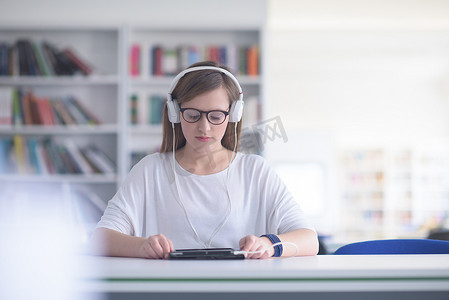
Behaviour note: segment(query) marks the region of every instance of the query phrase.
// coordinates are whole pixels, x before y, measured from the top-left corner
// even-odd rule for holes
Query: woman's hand
[[[274,256],[274,249],[270,240],[266,237],[258,237],[253,235],[249,235],[242,238],[239,242],[240,250],[251,252],[256,251],[262,251],[259,253],[246,253],[244,254],[246,258],[257,259],[265,259]]]
[[[144,240],[139,250],[141,256],[145,258],[159,259],[168,258],[168,254],[174,250],[172,242],[162,234],[151,236]]]

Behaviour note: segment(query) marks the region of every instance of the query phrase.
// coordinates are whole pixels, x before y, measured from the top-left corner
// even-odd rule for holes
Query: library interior
[[[135,262],[93,260],[77,265],[77,259],[67,259],[69,254],[86,255],[90,237],[111,199],[125,180],[132,167],[148,155],[159,151],[163,135],[163,110],[169,86],[176,74],[196,62],[214,61],[227,66],[239,81],[245,97],[239,152],[260,155],[279,176],[316,229],[320,243],[319,259],[330,266],[319,271],[326,275],[314,275],[313,261],[297,267],[312,277],[285,279],[293,269],[286,258],[281,267],[269,260],[261,266],[278,270],[283,278],[273,284],[273,292],[279,288],[289,295],[300,289],[311,300],[322,283],[328,293],[353,291],[340,299],[358,299],[363,292],[376,290],[382,273],[374,273],[357,282],[358,272],[332,276],[345,262],[332,262],[334,252],[344,245],[371,240],[424,239],[449,240],[449,2],[443,0],[381,1],[325,0],[162,1],[150,0],[121,1],[83,0],[74,2],[17,0],[2,4],[0,11],[0,232],[2,239],[0,281],[12,283],[0,293],[1,299],[28,299],[38,290],[49,299],[79,299],[68,292],[74,268],[87,276],[90,282],[82,284],[92,299],[117,299],[132,291],[136,300],[148,289],[163,300],[166,291],[176,287],[174,293],[186,293],[201,299],[210,298],[215,291],[227,296],[242,292],[264,297],[258,291],[272,297],[257,274],[260,267],[249,261],[247,272],[238,273],[234,267],[216,262],[222,268],[224,279],[205,266],[189,274],[197,265],[187,261],[180,270],[174,265],[157,265],[146,261],[141,264],[157,270],[164,279],[150,277],[148,273],[132,273]],[[423,259],[416,264],[432,265],[440,273],[427,280],[421,274],[402,290],[404,299],[413,299],[412,292],[430,293],[428,299],[441,299],[449,295],[449,265]],[[23,279],[32,287],[27,291],[16,291]],[[369,257],[368,269],[383,262]],[[245,289],[232,281],[233,275],[244,281]],[[396,291],[396,282],[389,282],[385,291]],[[403,280],[408,268],[398,265]],[[103,271],[91,271],[97,263]],[[13,257],[26,257],[20,263]],[[333,287],[339,281],[343,288]]]

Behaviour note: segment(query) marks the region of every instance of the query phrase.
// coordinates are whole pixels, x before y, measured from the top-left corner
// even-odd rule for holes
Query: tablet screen
[[[235,254],[234,252],[235,250],[231,248],[207,248],[205,249],[179,249],[174,251],[169,254],[169,259],[244,259],[244,254]]]

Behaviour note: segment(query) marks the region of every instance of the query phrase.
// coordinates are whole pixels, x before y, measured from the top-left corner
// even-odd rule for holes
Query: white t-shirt
[[[306,221],[303,211],[277,175],[260,156],[238,153],[230,166],[228,182],[227,177],[228,169],[209,175],[196,175],[184,169],[176,162],[175,166],[178,188],[176,187],[173,169],[173,158],[171,153],[156,153],[147,156],[134,166],[125,181],[116,194],[109,202],[103,216],[97,226],[112,229],[132,236],[147,237],[161,233],[172,241],[175,249],[188,248],[201,248],[208,243],[215,231],[221,226],[228,215],[228,220],[213,238],[210,247],[226,247],[239,248],[239,240],[246,235],[280,234],[303,228],[314,230],[313,226]],[[192,223],[202,241],[198,241],[192,228],[189,224],[185,211],[179,201],[183,204]],[[227,184],[232,204],[231,213],[229,199],[225,185]]]

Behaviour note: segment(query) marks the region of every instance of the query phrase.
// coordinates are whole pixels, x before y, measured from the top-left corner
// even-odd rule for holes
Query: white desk
[[[414,296],[418,292],[431,292],[449,297],[449,255],[391,255],[349,256],[325,255],[323,256],[260,260],[206,261],[188,261],[152,260],[125,258],[87,257],[87,261],[91,269],[96,270],[85,276],[82,282],[83,290],[94,292],[119,293],[223,293],[271,292],[305,293],[374,292],[413,292]]]

